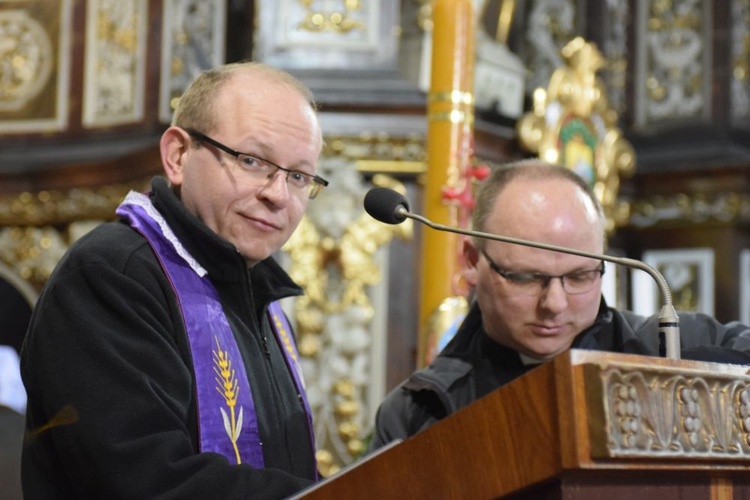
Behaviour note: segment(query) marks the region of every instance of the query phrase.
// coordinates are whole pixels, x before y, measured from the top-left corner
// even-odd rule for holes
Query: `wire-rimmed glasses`
[[[259,179],[272,179],[278,171],[283,171],[286,175],[286,181],[289,186],[300,192],[307,192],[308,199],[314,199],[329,182],[319,176],[285,168],[257,156],[237,151],[196,130],[186,129],[187,133],[195,139],[209,144],[235,157],[239,166],[252,177]]]
[[[560,279],[563,289],[569,294],[581,294],[591,291],[605,272],[604,262],[598,267],[594,269],[576,271],[561,275],[550,275],[545,273],[508,271],[502,268],[492,260],[485,250],[481,250],[491,269],[506,280],[512,293],[519,295],[534,296],[539,294],[548,287],[553,279]]]

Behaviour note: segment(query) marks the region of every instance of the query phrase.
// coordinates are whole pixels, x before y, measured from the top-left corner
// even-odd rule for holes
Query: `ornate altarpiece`
[[[635,152],[618,127],[617,114],[609,105],[606,90],[596,73],[603,65],[604,59],[594,44],[577,36],[561,50],[565,64],[553,72],[547,89],[537,88],[533,95],[533,110],[522,117],[517,124],[521,144],[549,163],[563,165],[574,171],[591,185],[603,206],[607,220],[606,230],[610,233],[628,218],[628,206],[617,199],[621,176],[632,176],[636,163]]]

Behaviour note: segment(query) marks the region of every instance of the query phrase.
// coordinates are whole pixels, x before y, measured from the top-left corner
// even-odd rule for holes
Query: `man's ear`
[[[160,152],[162,161],[162,165],[166,176],[172,186],[179,187],[182,183],[186,158],[190,145],[190,140],[188,134],[179,127],[171,126],[163,133],[160,142]]]
[[[479,251],[475,245],[474,241],[470,238],[465,238],[463,242],[463,254],[466,265],[466,268],[464,273],[464,277],[469,286],[473,287],[476,286],[478,275],[478,271],[477,267],[479,258]]]

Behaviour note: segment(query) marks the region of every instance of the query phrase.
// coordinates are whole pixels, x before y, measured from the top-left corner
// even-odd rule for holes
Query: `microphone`
[[[582,251],[565,247],[504,236],[442,225],[431,221],[422,216],[410,212],[408,200],[401,194],[389,188],[375,187],[368,191],[364,199],[364,207],[367,213],[378,221],[393,225],[398,224],[409,218],[426,225],[432,229],[474,237],[564,253],[605,261],[641,270],[647,273],[656,281],[663,299],[663,305],[659,315],[658,333],[659,337],[659,354],[675,361],[680,359],[679,319],[673,306],[671,292],[665,278],[656,268],[644,262],[632,259]]]

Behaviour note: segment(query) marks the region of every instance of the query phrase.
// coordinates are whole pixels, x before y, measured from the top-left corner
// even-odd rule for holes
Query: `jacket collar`
[[[215,233],[187,209],[171,188],[164,177],[155,177],[152,181],[152,189],[149,195],[154,206],[162,215],[179,240],[200,265],[207,270],[209,276],[214,283],[238,284],[245,280],[249,279],[255,295],[265,303],[289,296],[300,295],[304,292],[289,276],[272,257],[258,263],[249,272],[243,257],[232,244]]]
[[[456,334],[429,366],[415,373],[407,382],[405,386],[410,389],[424,389],[431,386],[446,390],[457,381],[470,373],[473,369],[471,347],[471,341],[475,335],[487,335],[482,324],[482,314],[475,300],[466,317],[460,326]],[[589,344],[599,342],[603,331],[611,334],[612,313],[602,296],[597,315],[593,324],[578,335],[574,341],[573,347],[585,348]]]
[[[455,335],[429,366],[413,374],[405,384],[405,388],[413,390],[433,389],[447,407],[451,406],[449,401],[444,396],[450,387],[457,381],[468,375],[474,369],[471,362],[470,345],[473,335],[481,335],[485,333],[482,325],[481,312],[478,305],[474,302]]]

